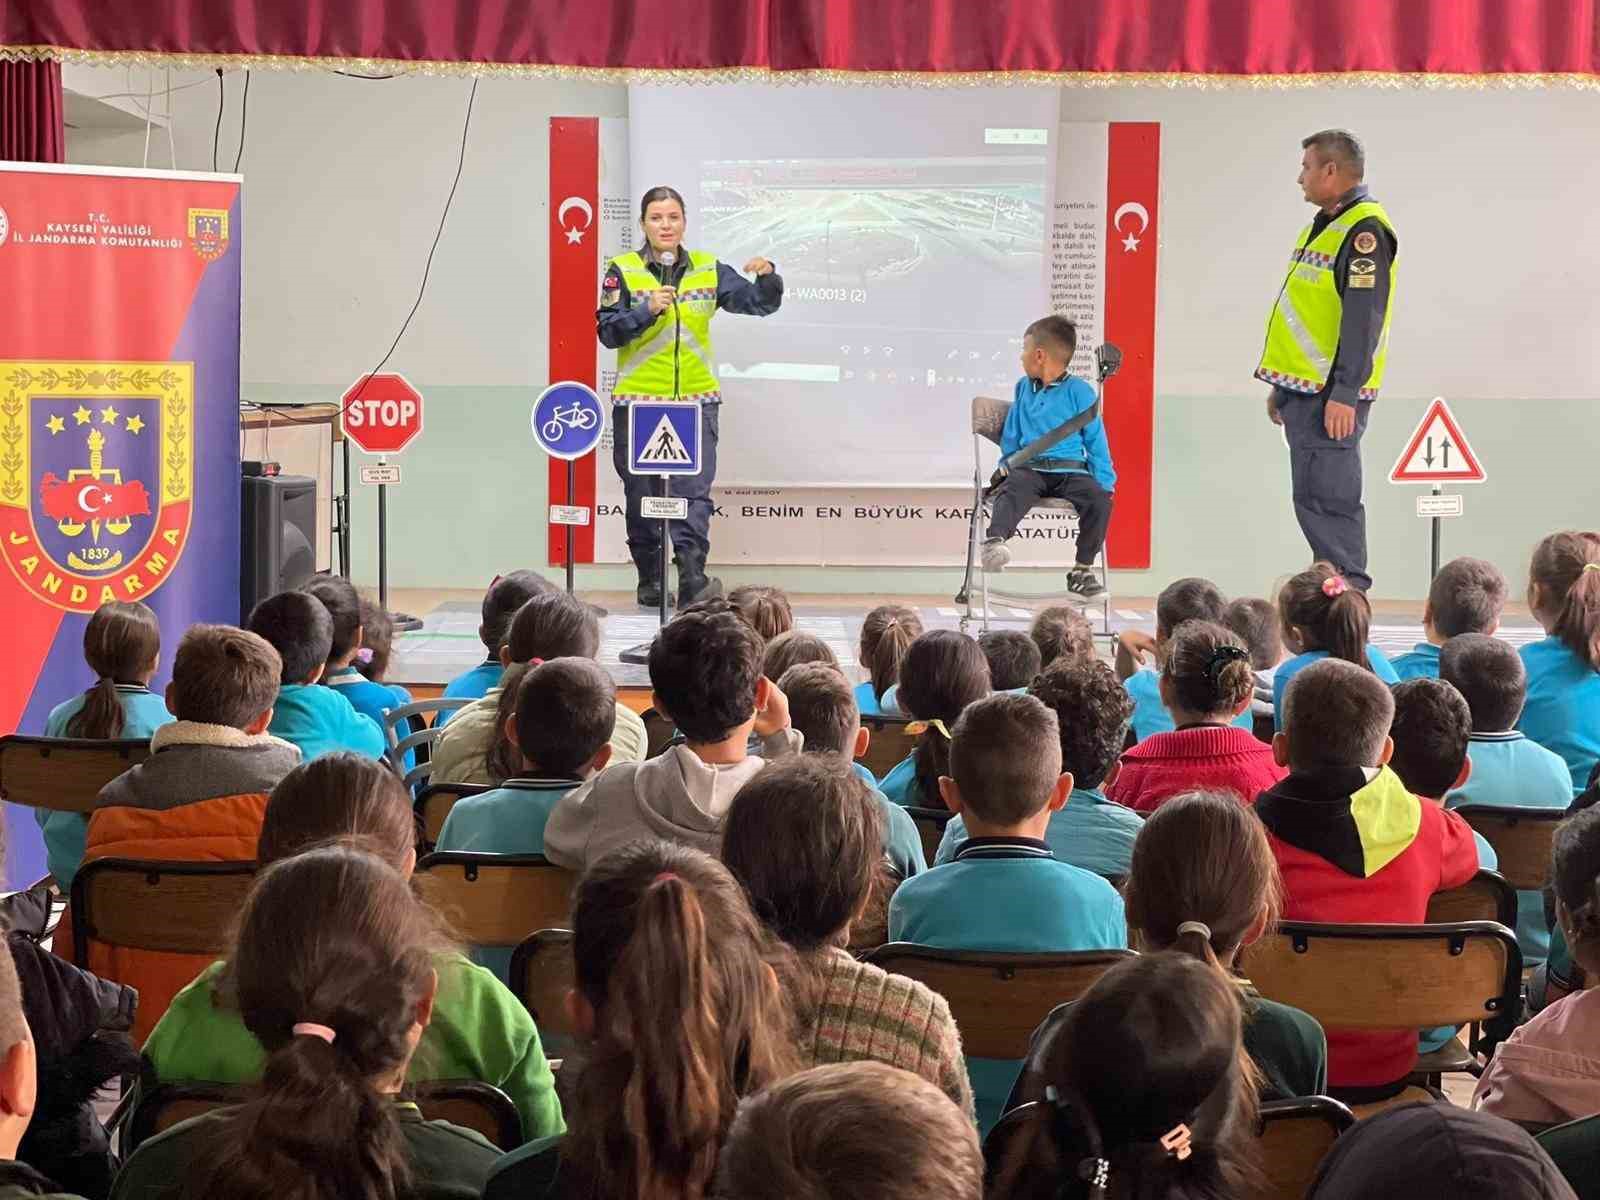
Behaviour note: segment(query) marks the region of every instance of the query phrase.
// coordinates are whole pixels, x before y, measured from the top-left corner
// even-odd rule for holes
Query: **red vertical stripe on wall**
[[[554,117],[549,122],[549,188],[547,208],[549,258],[548,341],[549,382],[576,381],[595,388],[597,364],[594,312],[599,294],[599,119]],[[575,463],[575,496],[568,497],[566,461],[550,458],[548,469],[550,502],[587,505],[593,514],[595,504],[596,454],[590,454]],[[588,525],[574,529],[574,562],[594,562],[594,515]],[[562,526],[548,526],[548,563],[563,566],[566,561],[566,531]],[[586,226],[583,206],[568,206],[564,224],[558,217],[564,201],[572,197],[583,201],[590,215]],[[579,232],[578,240],[572,241],[571,232]]]
[[[1159,203],[1160,125],[1155,123],[1111,123],[1109,129],[1105,303],[1105,337],[1124,352],[1123,368],[1107,385],[1105,418],[1118,480],[1113,517],[1108,537],[1109,566],[1121,569],[1148,569],[1151,564],[1153,468],[1154,356],[1158,243],[1160,238]]]

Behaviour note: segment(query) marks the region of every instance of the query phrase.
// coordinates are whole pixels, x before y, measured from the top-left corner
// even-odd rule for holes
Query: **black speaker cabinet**
[[[258,602],[282,591],[298,588],[312,577],[316,569],[316,480],[301,475],[248,476],[242,479],[242,519],[240,596],[242,622]]]

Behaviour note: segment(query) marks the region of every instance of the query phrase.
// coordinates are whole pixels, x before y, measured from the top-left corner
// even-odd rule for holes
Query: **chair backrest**
[[[577,875],[553,864],[540,855],[500,855],[436,851],[419,861],[414,876],[421,895],[445,918],[462,938],[476,946],[514,947],[535,930],[569,926],[570,895]]]
[[[1108,968],[1133,954],[1127,950],[1021,954],[944,950],[908,943],[889,943],[869,953],[864,960],[888,971],[918,980],[946,999],[961,1035],[964,1051],[970,1056],[1001,1059],[1025,1058],[1032,1033],[1055,1006],[1080,998]]]
[[[640,716],[645,728],[647,741],[646,754],[647,759],[656,757],[672,743],[677,733],[675,723],[652,707],[645,710]]]
[[[1579,1200],[1591,1200],[1600,1195],[1600,1163],[1597,1159],[1596,1148],[1600,1146],[1600,1115],[1584,1117],[1545,1129],[1535,1135],[1535,1139],[1572,1186]]]
[[[408,786],[428,777],[432,772],[431,747],[443,728],[443,721],[424,722],[419,730],[402,735],[400,729],[412,717],[442,716],[459,709],[472,702],[458,697],[448,699],[436,697],[411,702],[385,710],[383,715],[384,729],[387,745],[386,754],[396,771],[403,774]],[[417,750],[415,757],[416,765],[407,772],[404,763],[406,753]]]
[[[876,717],[862,717],[862,723],[870,732],[869,748],[860,761],[875,776],[881,779],[910,754],[916,745],[918,736],[906,732],[909,721],[904,718]]]
[[[247,1085],[193,1081],[161,1084],[141,1092],[123,1129],[123,1159],[146,1140],[185,1120],[222,1108],[238,1105],[250,1098],[251,1088]]]
[[[53,811],[90,813],[102,787],[150,755],[149,739],[107,740],[38,737],[14,734],[0,737],[0,798],[15,804]]]
[[[1498,857],[1498,872],[1517,890],[1540,890],[1550,882],[1553,838],[1557,827],[1565,818],[1566,812],[1561,808],[1503,807],[1484,805],[1465,805],[1453,810],[1489,842]]]
[[[1322,1161],[1340,1135],[1354,1124],[1355,1116],[1347,1106],[1325,1095],[1266,1102],[1261,1105],[1259,1116],[1262,1167],[1269,1184],[1267,1195],[1277,1200],[1303,1200]]]
[[[568,1018],[564,996],[574,987],[573,934],[568,928],[546,928],[533,933],[517,946],[512,957],[509,975],[511,989],[527,1009],[548,1049],[552,1035],[570,1040],[576,1033]]]
[[[1480,870],[1470,881],[1456,888],[1436,893],[1430,898],[1426,920],[1430,924],[1451,924],[1472,921],[1492,921],[1514,929],[1516,925],[1517,909],[1517,892],[1498,871]]]
[[[424,846],[430,849],[436,844],[446,818],[454,804],[461,798],[491,790],[488,785],[457,783],[429,783],[416,799],[414,807]]]
[[[1005,419],[1012,405],[1012,400],[978,396],[973,398],[971,406],[971,425],[973,434],[977,437],[999,444]]]
[[[1345,925],[1287,922],[1244,952],[1243,969],[1263,996],[1303,1009],[1326,1028],[1388,1030],[1457,1026],[1480,1022],[1506,1032],[1519,1007],[1522,961],[1514,933],[1499,923],[1475,921],[1440,925]]]
[[[926,861],[930,866],[934,864],[938,849],[942,842],[945,828],[954,815],[950,810],[924,807],[908,806],[906,810],[912,818],[921,839]]]
[[[137,950],[200,955],[220,955],[227,947],[229,934],[249,892],[256,869],[254,862],[171,862],[108,858],[88,862],[77,872],[71,891],[72,918],[75,926],[74,956],[78,966],[88,968],[90,942]]]
[[[499,1088],[478,1080],[435,1080],[416,1083],[413,1097],[425,1120],[443,1120],[479,1133],[502,1151],[509,1151],[523,1144],[524,1138],[521,1117],[515,1104],[507,1094]]]

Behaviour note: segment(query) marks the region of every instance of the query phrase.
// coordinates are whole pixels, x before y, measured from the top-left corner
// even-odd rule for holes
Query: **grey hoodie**
[[[804,736],[789,728],[763,739],[761,756],[748,756],[737,764],[707,765],[685,745],[674,746],[657,757],[641,763],[622,763],[608,768],[563,796],[553,809],[544,832],[544,852],[548,860],[578,872],[616,848],[641,839],[661,839],[718,854],[722,820],[738,791],[761,769],[767,759],[801,752]]]

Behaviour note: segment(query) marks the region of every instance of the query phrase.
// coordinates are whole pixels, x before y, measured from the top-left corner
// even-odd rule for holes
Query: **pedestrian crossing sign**
[[[637,475],[695,475],[700,473],[702,463],[701,444],[701,410],[699,401],[663,400],[634,400],[629,405],[629,473]]]

